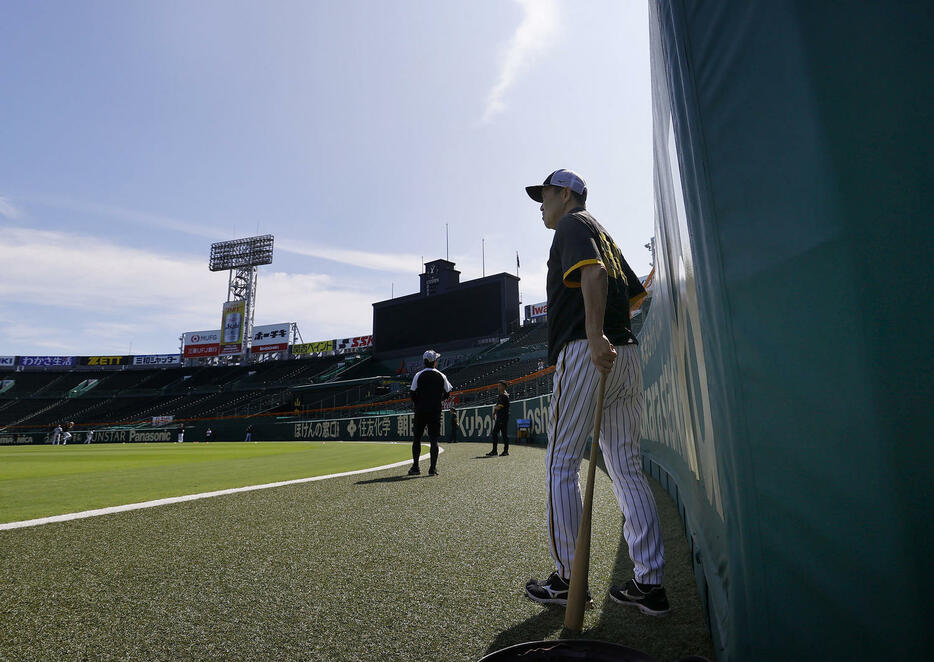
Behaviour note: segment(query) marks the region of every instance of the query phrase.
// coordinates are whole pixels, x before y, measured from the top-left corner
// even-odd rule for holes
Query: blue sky
[[[255,324],[296,321],[306,341],[370,334],[373,302],[417,291],[421,261],[445,257],[445,223],[450,227],[450,255],[465,280],[481,276],[481,244],[484,239],[486,274],[514,270],[518,250],[523,304],[545,300],[545,263],[552,234],[542,226],[538,207],[522,190],[560,166],[575,169],[589,182],[589,208],[615,238],[637,274],[648,273],[649,256],[644,246],[653,232],[651,121],[646,2],[543,0],[283,2],[5,2],[0,32],[0,355],[161,353],[176,351],[181,332],[218,329],[228,276],[206,270],[210,243],[267,232],[276,235],[275,263],[260,268]]]

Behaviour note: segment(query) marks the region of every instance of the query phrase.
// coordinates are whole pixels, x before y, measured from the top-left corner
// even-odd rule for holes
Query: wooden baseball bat
[[[598,457],[600,432],[606,380],[606,375],[601,373],[598,389],[592,446],[583,501],[583,508],[570,578],[565,618],[565,626],[568,630],[577,632],[582,629],[586,599],[590,559],[592,507],[595,473]]]

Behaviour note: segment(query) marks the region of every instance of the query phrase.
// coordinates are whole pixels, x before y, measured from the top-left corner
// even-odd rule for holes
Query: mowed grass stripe
[[[241,443],[199,444],[116,444],[0,448],[0,524],[225,489],[348,472],[395,463],[411,457],[410,444],[370,443],[273,442]]]
[[[552,567],[545,536],[544,453],[540,447],[512,446],[509,457],[485,458],[489,445],[453,443],[440,458],[440,477],[406,477],[405,467],[27,529],[0,533],[0,658],[20,660],[270,660],[416,662],[474,662],[487,653],[523,641],[563,637],[563,610],[542,607],[523,598],[523,586],[530,574],[546,575]],[[652,482],[659,504],[668,561],[665,580],[674,609],[669,617],[656,620],[615,604],[605,596],[609,584],[622,582],[633,573],[621,535],[622,520],[605,473],[597,472],[590,582],[597,608],[586,613],[582,637],[619,642],[643,650],[664,661],[695,653],[713,656],[690,565],[690,551],[672,501]]]

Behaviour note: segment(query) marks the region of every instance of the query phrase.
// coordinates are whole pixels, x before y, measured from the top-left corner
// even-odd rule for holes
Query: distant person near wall
[[[500,456],[509,456],[509,442],[507,430],[508,426],[510,401],[509,395],[506,389],[507,384],[502,379],[497,386],[499,394],[496,405],[494,407],[494,424],[492,432],[492,449],[486,456],[497,456],[498,435],[501,435],[503,442],[503,450]]]

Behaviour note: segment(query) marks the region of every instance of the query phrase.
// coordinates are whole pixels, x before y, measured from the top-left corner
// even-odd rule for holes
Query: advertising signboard
[[[11,367],[15,366],[16,362],[16,356],[0,356],[0,367]]]
[[[59,356],[20,356],[18,359],[18,365],[25,367],[44,367],[67,366],[72,366],[76,365],[77,357]]]
[[[334,340],[328,340],[326,341],[320,341],[301,344],[296,344],[292,346],[292,355],[302,355],[334,351],[335,345]]]
[[[131,365],[133,356],[86,356],[84,357],[78,357],[78,364],[89,366],[112,366]]]
[[[290,336],[291,326],[290,322],[270,325],[254,326],[251,333],[252,342],[251,351],[254,353],[273,352],[287,350],[292,340]]]
[[[156,354],[152,355],[137,355],[133,357],[133,366],[151,366],[156,367],[163,366],[178,365],[180,362],[180,356],[177,354]]]
[[[221,327],[222,337],[220,343],[219,354],[224,355],[240,354],[242,350],[244,325],[245,321],[245,301],[229,301],[224,303],[223,307]]]
[[[367,336],[363,336],[343,339],[337,341],[337,349],[361,349],[373,347],[373,338],[372,334]]]
[[[277,425],[288,426],[287,431],[271,433],[277,438],[292,438],[296,440],[325,441],[329,439],[338,439],[346,441],[391,441],[412,439],[414,425],[414,415],[409,413],[398,415],[375,415],[325,420],[310,420]],[[493,404],[459,409],[458,424],[458,439],[465,441],[487,441],[495,423]],[[547,431],[550,394],[513,402],[517,418],[528,420],[530,437],[544,443]],[[449,434],[452,421],[448,413],[441,417],[441,434],[444,438]],[[511,434],[515,433],[515,418],[510,422]]]
[[[192,358],[212,356],[216,356],[219,352],[220,334],[219,330],[209,331],[189,332],[183,333],[183,358]]]
[[[527,305],[525,308],[525,320],[531,320],[541,318],[547,316],[547,301],[535,304]]]

